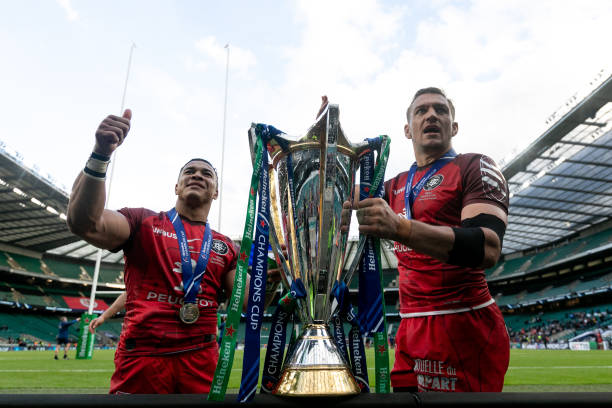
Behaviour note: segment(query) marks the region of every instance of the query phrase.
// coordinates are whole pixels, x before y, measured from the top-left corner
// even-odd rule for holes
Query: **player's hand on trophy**
[[[381,198],[368,198],[358,202],[355,207],[357,209],[356,214],[359,225],[359,232],[365,234],[380,238],[394,239],[399,231],[401,222],[401,217],[394,212],[389,206],[386,201]]]
[[[107,156],[111,156],[115,149],[122,144],[130,129],[130,124],[132,113],[130,109],[126,109],[122,116],[108,115],[100,124],[95,134],[96,140],[94,151],[96,153]]]
[[[279,266],[272,268],[268,269],[267,274],[267,283],[275,283],[280,282],[281,278],[281,270],[280,266]]]
[[[360,187],[358,183],[354,188],[353,199],[353,203],[349,200],[345,201],[342,208],[341,215],[341,219],[340,228],[342,232],[348,232],[350,225],[351,220],[352,210],[357,208],[357,205],[359,201],[360,191]]]
[[[348,232],[350,224],[353,206],[350,201],[346,200],[343,204],[341,214],[341,221],[340,228],[341,232]]]

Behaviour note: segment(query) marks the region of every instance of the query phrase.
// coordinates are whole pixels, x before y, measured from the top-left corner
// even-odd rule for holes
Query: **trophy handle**
[[[277,183],[274,171],[269,168],[270,184],[270,209],[271,221],[269,225],[271,234],[270,235],[270,243],[274,252],[280,261],[282,282],[287,291],[289,291],[293,280],[291,277],[288,261],[284,255],[283,250],[280,243],[285,242],[282,236],[282,228],[280,222],[279,210],[277,206]]]

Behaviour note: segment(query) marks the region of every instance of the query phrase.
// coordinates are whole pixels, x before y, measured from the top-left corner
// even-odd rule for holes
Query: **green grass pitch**
[[[0,393],[107,393],[114,366],[113,361],[114,350],[95,350],[93,360],[74,360],[75,351],[71,351],[69,360],[53,360],[53,351],[34,351],[4,352],[0,353]],[[505,379],[504,391],[532,392],[547,391],[563,392],[580,391],[612,391],[612,351],[526,350],[511,350],[510,366]],[[237,393],[239,386],[242,362],[242,350],[237,350],[227,393]],[[370,379],[374,379],[373,349],[367,349],[367,356]],[[392,367],[394,358],[392,350],[390,354]],[[262,362],[265,355],[262,350]]]

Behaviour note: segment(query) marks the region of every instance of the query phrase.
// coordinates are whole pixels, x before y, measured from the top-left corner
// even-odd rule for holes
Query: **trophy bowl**
[[[297,314],[302,327],[301,333],[285,359],[282,375],[273,393],[283,396],[333,396],[357,394],[361,391],[352,374],[349,364],[340,352],[330,331],[329,324],[334,307],[333,287],[335,282],[346,279],[344,264],[349,230],[341,231],[342,203],[353,198],[356,172],[359,166],[359,158],[371,149],[366,141],[353,145],[346,138],[340,125],[338,105],[329,105],[303,137],[291,141],[283,135],[270,137],[266,147],[271,160],[269,168],[270,182],[270,244],[281,261],[283,283],[288,290],[297,279],[302,282],[305,295],[297,298]],[[249,139],[252,157],[257,136],[257,125],[253,124],[249,132]]]

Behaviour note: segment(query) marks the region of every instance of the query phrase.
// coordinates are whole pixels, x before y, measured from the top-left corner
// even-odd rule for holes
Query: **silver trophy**
[[[323,396],[357,394],[360,390],[353,376],[348,363],[339,351],[331,334],[328,324],[336,306],[332,293],[335,280],[350,282],[344,267],[348,232],[341,232],[341,221],[342,203],[353,198],[356,172],[359,166],[359,158],[369,150],[367,142],[352,144],[346,138],[340,125],[338,105],[329,105],[304,136],[296,140],[274,137],[266,145],[271,161],[270,171],[270,243],[281,261],[283,285],[288,289],[296,278],[304,283],[306,296],[297,300],[297,312],[303,327],[290,355],[286,357],[281,378],[273,393],[286,396]],[[249,130],[249,139],[253,161],[256,138],[255,124]]]

